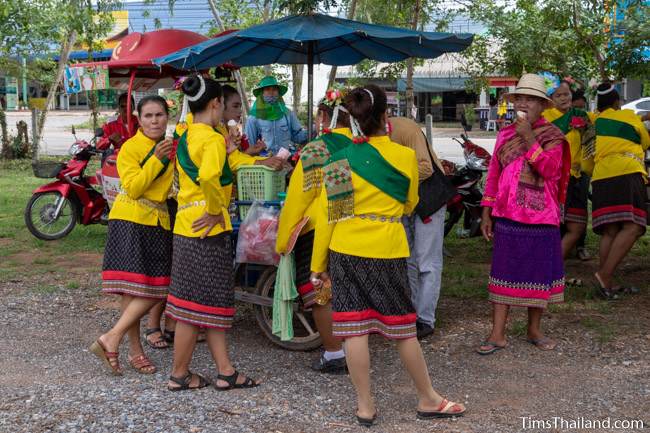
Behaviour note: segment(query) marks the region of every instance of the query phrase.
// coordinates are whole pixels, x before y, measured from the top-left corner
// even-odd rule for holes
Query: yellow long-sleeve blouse
[[[150,226],[160,226],[168,230],[170,229],[169,215],[165,203],[172,183],[173,173],[173,167],[165,157],[163,162],[152,153],[156,142],[148,137],[139,129],[135,135],[123,144],[117,158],[117,167],[121,182],[122,192],[117,197],[109,215],[109,219],[119,219]]]
[[[291,176],[287,190],[286,198],[280,214],[276,244],[276,251],[281,254],[286,253],[291,235],[300,221],[306,216],[310,218],[301,231],[301,235],[315,229],[316,221],[318,214],[318,198],[320,194],[320,189],[311,188],[307,191],[303,191],[304,174],[302,161],[299,161],[296,166]],[[332,133],[344,135],[352,140],[352,131],[348,128],[337,128],[332,130]]]
[[[635,173],[641,173],[647,177],[644,162],[644,154],[650,145],[650,136],[637,115],[631,110],[620,110],[608,109],[599,114],[595,122],[596,132],[596,138],[594,162],[595,166],[593,172],[592,181]]]
[[[404,228],[401,222],[401,217],[412,213],[418,201],[418,165],[416,156],[414,151],[391,141],[388,136],[370,137],[369,143],[378,150],[382,157],[403,174],[410,179],[406,202],[402,204],[353,172],[352,177],[354,200],[354,217],[346,220],[328,224],[328,205],[326,188],[322,188],[318,204],[318,212],[311,268],[314,273],[327,271],[329,250],[345,254],[370,258],[400,258],[409,256],[409,249]],[[389,217],[391,221],[380,221],[371,217]]]
[[[206,212],[215,215],[223,214],[224,220],[224,226],[218,225],[210,231],[209,236],[214,236],[226,231],[233,230],[227,209],[230,197],[228,193],[228,187],[221,187],[220,179],[227,155],[225,139],[210,126],[202,123],[193,123],[187,126],[187,140],[189,156],[198,169],[198,186],[185,172],[178,161],[176,163],[179,176],[178,211],[173,233],[188,237],[201,237],[202,231],[192,232],[192,223]]]

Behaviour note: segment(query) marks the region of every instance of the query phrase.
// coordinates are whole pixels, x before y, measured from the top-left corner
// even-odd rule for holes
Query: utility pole
[[[238,89],[242,98],[242,102],[247,115],[250,110],[250,108],[244,83],[239,70],[235,70],[234,74]],[[208,4],[209,4],[218,28],[222,32],[226,30],[224,25],[222,21],[214,0],[208,0]]]

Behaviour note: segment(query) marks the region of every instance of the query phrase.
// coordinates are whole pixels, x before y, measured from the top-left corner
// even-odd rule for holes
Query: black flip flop
[[[555,349],[557,347],[558,343],[549,338],[545,336],[538,339],[530,339],[530,338],[526,340],[528,343],[543,351],[551,351]],[[551,343],[553,343],[552,348],[547,345]],[[549,348],[544,348],[544,347],[548,347]]]
[[[481,355],[486,356],[484,355],[489,355],[494,353],[505,348],[507,346],[501,346],[493,342],[485,341],[480,344],[480,345],[476,352]],[[481,350],[480,346],[487,346],[491,347],[490,349],[486,350]]]

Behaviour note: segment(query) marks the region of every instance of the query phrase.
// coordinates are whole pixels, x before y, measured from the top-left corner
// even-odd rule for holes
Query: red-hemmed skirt
[[[169,287],[172,256],[172,235],[170,231],[158,226],[148,226],[124,220],[109,220],[102,275],[102,291],[106,293],[158,299],[163,299],[167,297]]]
[[[573,222],[571,223],[588,224],[588,205],[589,183],[589,177],[583,174],[580,178],[570,177],[567,193],[566,203],[564,207],[564,222],[566,223]]]
[[[647,198],[646,186],[643,177],[639,172],[595,181],[592,182],[592,221],[593,231],[598,234],[602,234],[605,224],[632,222],[646,228],[647,220],[646,202]]]
[[[172,266],[171,281],[165,314],[176,320],[205,328],[227,329],[231,328],[235,312],[234,303],[234,282],[232,245],[230,233],[228,232],[203,239],[174,235],[173,240],[174,253]]]
[[[354,256],[330,251],[330,272],[332,284],[333,333],[336,337],[343,338],[378,333],[389,339],[403,339],[416,337],[416,313],[411,301],[407,273],[407,265],[406,258],[390,259],[379,259]]]

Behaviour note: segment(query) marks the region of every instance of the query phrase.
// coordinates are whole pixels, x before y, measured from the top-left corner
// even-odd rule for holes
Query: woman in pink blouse
[[[542,314],[548,303],[563,302],[564,276],[560,230],[560,204],[564,203],[569,178],[570,156],[569,146],[561,130],[544,119],[541,114],[550,104],[543,78],[535,74],[525,74],[520,80],[515,91],[505,97],[514,104],[517,115],[516,122],[500,130],[488,172],[483,203],[482,232],[487,241],[494,241],[492,266],[488,287],[490,301],[493,305],[493,325],[491,334],[478,348],[478,354],[488,355],[506,347],[505,327],[510,306],[528,307],[528,342],[543,350],[553,350],[557,343],[543,335],[540,327]]]

